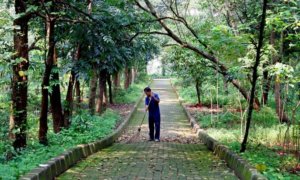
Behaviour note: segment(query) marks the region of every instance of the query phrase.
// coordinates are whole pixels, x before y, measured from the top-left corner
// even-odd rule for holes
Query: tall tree
[[[257,50],[256,57],[252,72],[251,91],[250,97],[248,110],[247,114],[246,125],[245,135],[242,143],[241,146],[240,152],[244,152],[246,149],[247,142],[250,128],[252,116],[253,108],[255,107],[253,107],[255,96],[256,84],[258,77],[258,65],[259,67],[262,52],[264,36],[264,33],[266,21],[266,14],[268,2],[268,0],[263,0],[263,4],[261,20],[260,25],[258,42],[256,50]]]
[[[112,86],[111,75],[108,75],[107,78],[108,89],[109,99],[109,103],[112,104],[113,104],[113,97]]]
[[[283,100],[282,102],[281,93],[281,86],[280,79],[278,75],[276,75],[274,79],[275,79],[274,86],[274,93],[276,108],[276,112],[279,118],[280,122],[289,122],[289,118],[288,117],[284,111]],[[282,58],[283,56],[283,46],[284,42],[283,37],[283,32],[281,32],[281,37],[280,50],[280,54]],[[277,56],[274,56],[273,59],[274,64],[279,63],[281,60],[281,58]],[[275,33],[276,32],[272,31],[272,35],[273,37],[271,43],[271,45],[275,46]]]
[[[63,108],[62,110],[61,96],[59,76],[58,69],[58,62],[56,49],[54,49],[53,60],[51,71],[51,84],[54,84],[51,86],[50,100],[52,113],[53,123],[53,128],[56,133],[60,132],[64,125]],[[53,32],[54,34],[54,30],[53,28]]]
[[[67,127],[68,127],[70,123],[70,119],[72,114],[73,108],[73,94],[75,81],[76,77],[76,73],[74,69],[76,68],[72,67],[71,72],[69,79],[68,87],[66,97],[66,104],[64,108],[64,126]],[[80,51],[79,44],[76,49],[75,56],[73,61],[75,62],[76,60],[78,61],[80,57]]]
[[[29,67],[28,46],[28,23],[31,17],[31,14],[27,12],[27,8],[28,2],[25,0],[15,0],[15,12],[18,17],[14,21],[13,23],[16,28],[14,30],[14,46],[15,54],[13,58],[13,66],[12,89],[12,110],[13,110],[11,118],[12,122],[11,127],[14,132],[14,139],[13,145],[15,149],[22,148],[26,146],[27,113],[28,83],[28,79],[27,72]]]
[[[98,78],[96,67],[93,67],[92,72],[91,70],[92,74],[92,76],[91,74],[89,85],[90,85],[89,98],[89,109],[91,114],[94,114],[96,109],[96,98],[97,84],[98,80],[97,82],[97,76]]]
[[[124,88],[127,89],[128,89],[131,83],[132,75],[131,70],[127,65],[124,70],[124,79],[125,77],[124,82]]]
[[[45,68],[43,76],[42,85],[42,92],[41,109],[39,121],[39,139],[40,143],[44,144],[48,144],[47,138],[47,134],[48,126],[47,121],[48,123],[48,117],[49,97],[50,78],[52,67],[54,62],[55,50],[55,44],[54,33],[55,19],[51,18],[48,14],[46,17],[46,38],[48,45],[47,52],[47,56],[44,63],[45,63]]]
[[[176,42],[182,46],[183,48],[188,49],[194,52],[203,58],[208,59],[212,63],[216,65],[210,67],[214,69],[219,73],[222,74],[228,81],[232,83],[234,87],[238,89],[245,99],[249,101],[250,97],[247,91],[240,83],[237,79],[231,76],[228,70],[228,67],[217,58],[209,47],[207,43],[201,40],[194,29],[189,25],[186,19],[179,14],[179,12],[174,9],[174,1],[172,1],[168,7],[176,18],[160,16],[156,11],[152,4],[149,0],[145,0],[146,8],[137,0],[135,0],[137,6],[149,14],[151,14],[155,19],[153,20],[158,22],[164,30],[166,32],[154,31],[147,34],[158,34],[168,36],[172,38]],[[174,21],[178,21],[182,23],[186,28],[193,36],[202,47],[204,47],[204,50],[195,46],[189,42],[179,36],[165,23],[164,19],[168,19]],[[259,101],[255,97],[254,106],[257,110],[259,107]]]
[[[116,90],[119,89],[121,87],[120,82],[120,73],[119,72],[115,72],[113,75],[113,82],[114,92],[118,91]]]
[[[105,108],[104,103],[105,87],[106,89],[107,71],[105,70],[100,70],[99,76],[98,80],[99,78],[99,90],[97,104],[97,112],[101,114],[101,112],[102,114]]]

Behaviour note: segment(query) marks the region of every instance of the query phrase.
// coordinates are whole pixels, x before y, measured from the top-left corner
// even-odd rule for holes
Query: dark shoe
[[[154,141],[154,139],[150,139],[147,141]]]

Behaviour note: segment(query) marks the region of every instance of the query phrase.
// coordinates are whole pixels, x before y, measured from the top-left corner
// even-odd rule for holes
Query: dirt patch
[[[122,143],[130,143],[145,142],[149,140],[149,138],[148,131],[149,133],[148,127],[143,127],[145,128],[142,128],[141,132],[138,132],[137,129],[133,130],[127,130],[123,135],[118,138],[117,142]],[[160,140],[162,142],[168,142],[184,144],[197,144],[201,143],[199,138],[195,138],[195,135],[184,135],[186,136],[165,133],[163,133]]]
[[[220,106],[216,104],[209,105],[201,104],[194,104],[192,105],[186,105],[186,109],[188,109],[191,114],[191,115],[195,115],[198,111],[199,112],[206,114],[210,114],[213,113],[213,114],[217,113],[226,112],[224,111],[236,113],[237,112],[241,112],[245,111],[242,109],[226,108],[226,109],[221,106]]]
[[[115,128],[118,128],[120,125],[129,114],[131,110],[134,106],[134,104],[114,104],[110,105],[107,107],[119,113],[121,117],[119,121],[116,124]]]

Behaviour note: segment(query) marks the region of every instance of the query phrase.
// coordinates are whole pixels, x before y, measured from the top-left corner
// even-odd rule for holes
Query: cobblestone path
[[[70,179],[74,180],[85,179],[89,180],[98,179],[153,179],[167,179],[171,180],[176,179],[221,179],[237,179],[233,172],[227,167],[225,163],[215,156],[202,144],[198,141],[195,135],[192,131],[185,114],[171,85],[169,80],[154,80],[151,86],[152,90],[160,95],[161,125],[161,142],[157,143],[153,142],[147,142],[148,136],[147,132],[148,130],[147,119],[143,122],[141,134],[130,143],[126,143],[129,137],[136,133],[138,126],[142,119],[144,111],[144,100],[139,105],[138,111],[132,117],[129,127],[114,145],[96,153],[78,163],[56,179]]]

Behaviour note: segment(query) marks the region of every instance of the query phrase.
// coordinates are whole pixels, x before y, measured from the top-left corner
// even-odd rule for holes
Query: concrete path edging
[[[131,110],[129,114],[114,132],[113,132],[105,138],[97,141],[86,144],[82,144],[68,150],[64,152],[60,155],[51,159],[47,163],[41,164],[36,168],[35,168],[20,178],[22,180],[46,180],[53,179],[57,176],[61,174],[68,169],[73,165],[84,158],[85,158],[98,151],[113,144],[126,128],[133,114],[137,109],[138,105],[143,98],[145,94],[142,94]]]
[[[171,81],[171,84],[175,91],[180,103],[182,106],[189,120],[190,124],[193,129],[193,131],[197,133],[202,142],[207,146],[207,148],[214,152],[218,157],[225,161],[230,168],[234,170],[235,173],[240,179],[245,180],[266,180],[267,178],[265,177],[260,173],[245,160],[238,155],[238,154],[233,152],[227,147],[223,145],[216,140],[209,136],[204,130],[200,128],[200,125],[196,122],[195,118],[194,118],[183,104],[182,100],[180,100],[180,97],[175,86],[174,86]]]

